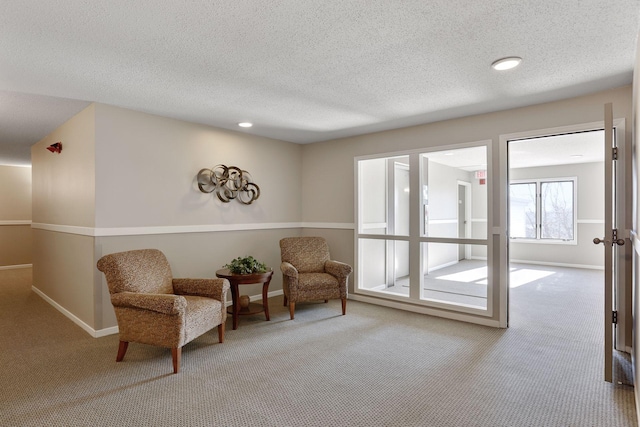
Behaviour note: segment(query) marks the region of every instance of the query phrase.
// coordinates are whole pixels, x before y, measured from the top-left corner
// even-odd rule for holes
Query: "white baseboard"
[[[512,263],[524,264],[535,265],[552,266],[556,267],[579,268],[585,269],[604,270],[604,266],[579,264],[559,263],[552,262],[536,261],[526,260],[510,259],[509,262]],[[484,257],[473,256],[468,259],[478,260],[482,260],[486,261],[488,258]]]
[[[94,338],[98,338],[119,333],[119,329],[117,325],[112,327],[106,328],[95,331]]]
[[[446,263],[434,266],[430,266],[427,273],[429,273],[448,267],[458,264],[459,262],[458,260],[454,260]]]
[[[31,268],[32,266],[32,264],[22,264],[20,265],[16,265],[0,266],[0,270],[4,270],[17,269]]]
[[[575,264],[563,263],[545,262],[524,260],[510,259],[509,262],[514,263],[536,265],[552,266],[559,267],[576,268],[589,269],[600,270],[604,270],[604,266],[591,265]]]
[[[109,327],[98,330],[92,328],[72,313],[63,307],[34,286],[32,286],[32,290],[68,318],[88,333],[94,338],[98,338],[119,333],[119,329],[118,326]],[[268,298],[283,295],[283,290],[275,290],[277,291],[268,292]],[[250,301],[262,300],[262,294],[250,296]],[[225,306],[230,306],[233,302],[227,301]]]
[[[96,338],[104,335],[98,335],[98,332],[91,327],[72,313],[63,307],[55,301],[34,286],[32,286],[32,290],[51,305],[81,328],[91,335],[92,337]]]
[[[267,298],[271,298],[276,296],[283,295],[283,291],[281,290],[275,290],[277,291],[272,291],[267,293]],[[259,295],[252,295],[248,297],[250,297],[250,301],[261,301],[262,299],[262,294],[257,294]],[[228,307],[232,305],[232,301],[228,300],[227,302],[226,300],[226,306]],[[231,294],[229,291],[228,295],[231,296]]]

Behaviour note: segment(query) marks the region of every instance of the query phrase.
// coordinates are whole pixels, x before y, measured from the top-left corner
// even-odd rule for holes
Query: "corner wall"
[[[238,256],[253,255],[277,271],[280,263],[278,239],[301,233],[301,149],[300,145],[210,127],[99,104],[93,104],[32,147],[34,178],[34,290],[90,334],[99,336],[118,331],[104,276],[96,268],[97,260],[105,254],[139,248],[160,248],[167,256],[175,277],[215,277],[215,271]],[[196,179],[198,171],[217,164],[233,165],[248,171],[261,189],[260,199],[250,205],[243,205],[235,200],[224,204],[213,195],[199,192]],[[281,293],[281,276],[276,274],[270,285],[270,295]],[[63,143],[62,154],[52,154],[45,149],[57,140]],[[260,290],[247,286],[242,293],[259,296]]]
[[[33,178],[33,290],[86,330],[94,326],[93,245],[93,237],[73,233],[73,230],[85,230],[94,226],[95,208],[94,200],[95,150],[95,108],[91,105],[73,117],[33,146],[31,150]],[[55,142],[62,142],[62,152],[58,154],[45,149]]]

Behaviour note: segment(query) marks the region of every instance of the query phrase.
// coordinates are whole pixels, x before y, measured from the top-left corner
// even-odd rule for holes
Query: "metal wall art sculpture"
[[[252,182],[251,174],[235,166],[227,166],[220,164],[210,169],[202,169],[198,172],[197,179],[199,189],[204,193],[211,193],[215,191],[218,198],[222,202],[227,203],[236,198],[242,204],[249,205],[259,198],[260,192],[258,185]]]

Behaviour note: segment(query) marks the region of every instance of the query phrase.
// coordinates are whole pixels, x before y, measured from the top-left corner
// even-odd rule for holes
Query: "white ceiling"
[[[88,2],[84,0],[4,0],[0,12],[0,164],[29,164],[29,147],[89,103],[93,101],[298,143],[309,143],[567,98],[631,83],[640,13],[640,0],[495,0],[491,1],[447,0],[352,0],[231,0],[209,1],[145,0],[116,0]],[[500,74],[488,67],[495,59],[510,55],[522,56],[521,67]],[[236,127],[241,120],[255,123],[249,130]]]

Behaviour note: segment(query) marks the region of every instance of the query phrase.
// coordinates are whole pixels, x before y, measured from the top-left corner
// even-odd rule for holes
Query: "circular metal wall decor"
[[[258,185],[252,182],[251,174],[235,166],[227,166],[220,164],[210,169],[202,169],[198,172],[197,179],[199,189],[204,193],[211,193],[215,191],[219,200],[228,204],[231,200],[236,199],[242,204],[249,205],[259,198],[260,192]]]

